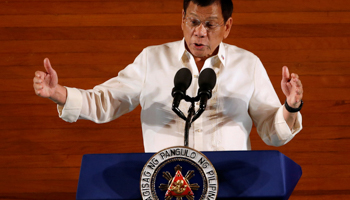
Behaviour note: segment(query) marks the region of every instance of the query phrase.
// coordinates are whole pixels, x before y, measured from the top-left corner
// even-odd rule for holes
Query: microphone
[[[215,86],[216,82],[216,75],[213,69],[209,68],[207,68],[203,70],[199,76],[198,84],[199,84],[198,96],[200,100],[200,105],[198,110],[194,116],[192,120],[193,123],[204,111],[206,107],[207,103],[207,102],[212,96],[212,90]]]
[[[173,101],[172,107],[173,111],[179,115],[182,118],[186,120],[186,118],[184,115],[178,108],[180,101],[186,97],[186,91],[189,87],[191,83],[192,79],[192,75],[190,70],[186,68],[181,68],[176,74],[174,78],[174,87],[172,91]]]
[[[198,95],[200,98],[200,106],[201,108],[205,108],[206,106],[207,100],[211,98],[212,94],[212,90],[215,86],[216,82],[216,75],[213,69],[209,68],[207,68],[202,71],[199,77],[198,83],[199,85]]]

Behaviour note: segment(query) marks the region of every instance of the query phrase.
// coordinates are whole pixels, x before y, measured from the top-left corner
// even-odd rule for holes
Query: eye
[[[206,27],[210,28],[214,28],[218,25],[217,24],[216,22],[209,21],[208,20],[205,24]]]
[[[198,26],[201,22],[197,19],[190,19],[190,24],[193,26]]]

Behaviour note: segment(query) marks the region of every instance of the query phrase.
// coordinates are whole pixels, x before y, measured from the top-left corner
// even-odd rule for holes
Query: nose
[[[203,24],[202,23],[197,27],[196,27],[194,31],[195,31],[194,34],[196,36],[201,38],[207,36],[207,31]]]

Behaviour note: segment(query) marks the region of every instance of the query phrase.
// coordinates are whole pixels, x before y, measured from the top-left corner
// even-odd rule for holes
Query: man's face
[[[207,58],[217,53],[218,47],[222,40],[226,38],[230,31],[232,24],[232,18],[229,18],[225,24],[223,19],[222,12],[220,3],[216,2],[210,6],[202,7],[195,4],[191,1],[187,9],[186,14],[183,10],[182,17],[182,28],[186,43],[186,47],[195,58]]]

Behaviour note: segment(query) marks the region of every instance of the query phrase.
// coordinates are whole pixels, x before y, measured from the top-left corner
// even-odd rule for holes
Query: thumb
[[[44,61],[44,66],[46,70],[47,73],[51,75],[55,74],[55,72],[50,63],[49,59],[47,58],[45,58]]]
[[[283,66],[282,71],[282,82],[286,83],[287,82],[290,80],[290,75],[289,70],[287,66]]]

